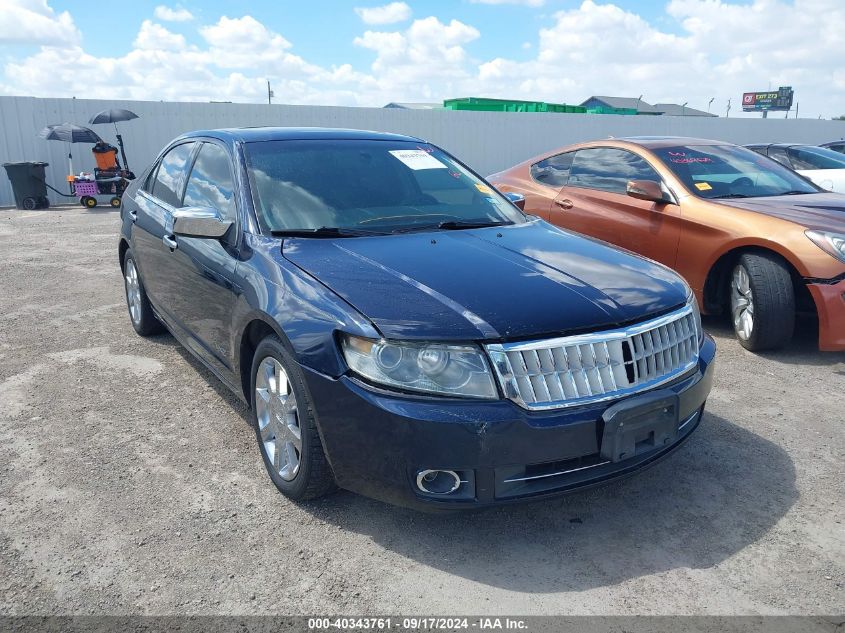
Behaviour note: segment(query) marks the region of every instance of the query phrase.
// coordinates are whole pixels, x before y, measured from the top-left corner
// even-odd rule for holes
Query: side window
[[[617,193],[626,194],[627,182],[631,180],[649,180],[661,182],[661,178],[653,168],[641,157],[629,151],[615,148],[592,148],[577,151],[570,170],[569,186],[588,188]]]
[[[532,165],[530,169],[531,177],[539,183],[558,188],[566,186],[569,176],[575,152],[567,152],[550,157]]]
[[[770,147],[768,151],[768,156],[774,160],[778,162],[791,169],[793,168],[792,164],[785,150],[781,148]]]
[[[158,168],[152,187],[151,194],[163,202],[175,207],[181,206],[181,186],[184,182],[184,176],[187,162],[194,147],[194,142],[189,142],[177,146],[170,150],[163,158]]]
[[[236,221],[236,210],[234,196],[234,186],[230,159],[226,151],[219,146],[211,143],[203,143],[193,166],[184,194],[184,206],[203,207],[210,207],[219,211],[225,220]]]

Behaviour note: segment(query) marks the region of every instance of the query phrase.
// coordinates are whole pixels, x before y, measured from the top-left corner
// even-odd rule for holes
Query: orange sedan
[[[702,312],[713,314],[729,310],[737,337],[745,348],[756,351],[780,347],[792,338],[796,311],[815,311],[819,321],[819,347],[823,350],[845,350],[845,196],[825,192],[789,169],[750,150],[724,142],[676,137],[634,137],[577,144],[546,153],[487,178],[501,192],[523,194],[526,211],[561,227],[603,240],[670,266],[684,276],[697,295]]]

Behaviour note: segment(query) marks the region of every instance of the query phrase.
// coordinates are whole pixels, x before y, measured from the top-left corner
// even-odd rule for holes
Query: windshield
[[[803,178],[780,164],[749,149],[732,145],[699,145],[658,148],[653,151],[678,178],[684,183],[688,190],[698,197],[710,199],[755,197],[817,193],[819,189]]]
[[[246,156],[256,208],[267,230],[277,232],[340,229],[349,235],[439,228],[460,228],[464,225],[487,225],[524,222],[526,217],[506,199],[440,149],[425,143],[370,140],[302,140],[298,141],[269,141],[246,144]]]
[[[786,149],[795,169],[804,170],[833,169],[845,169],[845,157],[844,155],[826,148],[807,146],[793,146]]]

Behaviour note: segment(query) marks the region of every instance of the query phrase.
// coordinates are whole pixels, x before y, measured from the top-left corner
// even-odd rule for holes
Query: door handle
[[[564,209],[570,209],[574,206],[572,201],[568,199],[565,199],[561,200],[555,199],[555,204],[560,207]]]
[[[137,212],[133,210],[129,210],[128,214],[132,222],[135,222],[137,219]]]
[[[172,250],[178,249],[178,244],[175,239],[175,238],[164,234],[162,240],[165,246]]]

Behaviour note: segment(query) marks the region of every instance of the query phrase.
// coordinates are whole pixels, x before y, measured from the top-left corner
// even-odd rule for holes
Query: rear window
[[[833,169],[845,169],[845,157],[831,149],[818,147],[789,147],[786,151],[790,158],[794,168],[800,170]]]
[[[567,152],[550,157],[531,166],[530,171],[532,178],[539,183],[553,187],[560,188],[566,186],[575,152]]]
[[[169,150],[162,160],[158,168],[150,193],[163,202],[174,207],[179,207],[181,202],[182,187],[188,160],[194,147],[194,142],[181,144]]]

